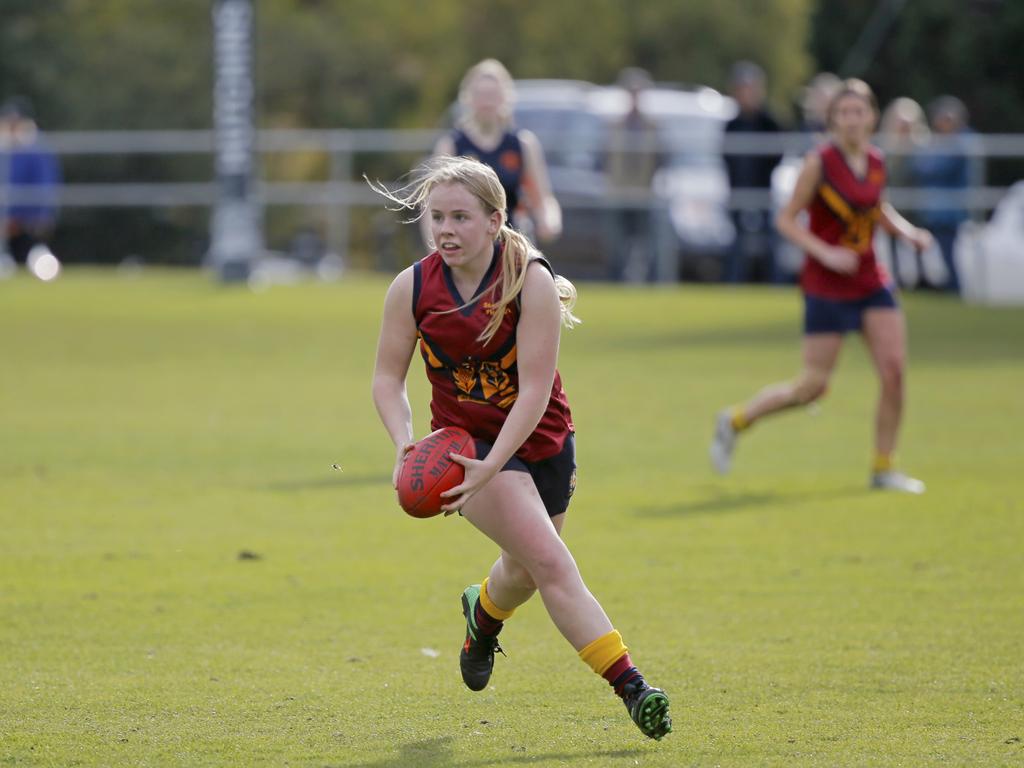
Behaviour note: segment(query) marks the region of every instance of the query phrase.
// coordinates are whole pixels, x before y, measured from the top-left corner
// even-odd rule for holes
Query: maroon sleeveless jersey
[[[476,300],[464,308],[450,270],[437,251],[414,264],[413,312],[427,374],[432,387],[431,429],[453,426],[462,427],[475,437],[494,443],[518,394],[518,378],[516,336],[520,310],[518,300],[509,304],[495,336],[485,346],[478,339],[493,313],[493,297],[500,287],[501,267],[500,251],[496,248],[491,264],[475,294]],[[539,424],[515,454],[522,460],[532,462],[552,457],[560,452],[568,435],[575,429],[559,374],[556,370],[548,405]],[[541,262],[550,272],[551,266],[541,258]]]
[[[883,154],[875,147],[869,147],[867,171],[863,178],[856,175],[847,163],[841,151],[830,142],[818,150],[822,163],[822,179],[809,209],[810,231],[826,243],[848,247],[859,255],[859,265],[855,274],[847,275],[832,271],[810,255],[806,255],[801,277],[801,287],[806,294],[828,299],[853,300],[867,297],[889,284],[890,280],[883,266],[877,261],[873,246],[875,228],[880,216],[881,197],[887,179]]]

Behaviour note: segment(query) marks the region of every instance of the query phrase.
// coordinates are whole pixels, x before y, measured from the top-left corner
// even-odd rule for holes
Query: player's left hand
[[[549,243],[558,239],[562,233],[562,221],[561,212],[556,202],[550,201],[540,210],[535,218],[535,224],[538,238],[545,243]]]
[[[445,499],[453,499],[447,504],[441,507],[446,517],[460,510],[468,500],[486,484],[497,472],[497,468],[492,467],[487,461],[470,458],[459,454],[451,453],[449,459],[463,466],[465,473],[464,482],[439,495]]]
[[[916,227],[908,240],[918,252],[923,252],[927,250],[933,245],[934,239],[930,231],[923,228]]]

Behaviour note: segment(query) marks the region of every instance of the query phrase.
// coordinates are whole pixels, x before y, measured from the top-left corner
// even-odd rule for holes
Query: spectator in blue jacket
[[[60,168],[56,156],[40,137],[31,103],[23,97],[13,97],[0,106],[0,172],[0,183],[7,185],[0,197],[6,204],[0,212],[3,221],[7,250],[17,262],[24,263],[31,248],[37,244],[49,244],[56,223],[58,190],[61,180]]]

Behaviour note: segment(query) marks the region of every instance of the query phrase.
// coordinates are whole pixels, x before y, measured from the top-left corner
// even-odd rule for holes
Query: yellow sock
[[[889,471],[894,467],[894,462],[891,454],[876,454],[872,466],[872,472],[882,472]]]
[[[736,432],[740,432],[746,429],[749,425],[746,415],[742,406],[735,406],[731,412],[731,425]]]
[[[486,613],[493,618],[499,621],[503,621],[509,618],[513,615],[515,609],[507,610],[502,609],[495,605],[491,599],[487,591],[488,578],[485,577],[481,585],[481,589],[479,598],[481,606]]]
[[[614,629],[593,641],[579,651],[579,657],[599,675],[603,675],[615,662],[628,652],[628,648],[624,644],[620,633]]]

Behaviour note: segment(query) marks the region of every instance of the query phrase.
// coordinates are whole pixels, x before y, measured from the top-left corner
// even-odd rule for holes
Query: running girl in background
[[[779,231],[807,253],[800,281],[804,297],[803,369],[795,380],[767,386],[746,403],[726,409],[718,414],[711,449],[712,463],[721,474],[729,471],[737,437],[763,417],[813,402],[825,394],[847,331],[861,331],[880,379],[870,484],[874,488],[923,494],[925,484],[895,469],[893,459],[904,406],[904,377],[906,362],[906,324],[890,279],[875,257],[872,243],[877,224],[921,250],[931,245],[931,233],[910,224],[885,200],[886,170],[883,155],[870,142],[879,114],[871,88],[861,80],[846,80],[829,105],[827,120],[832,140],[807,155],[790,201],[775,220]],[[809,228],[801,224],[797,217],[806,208],[810,215]]]

